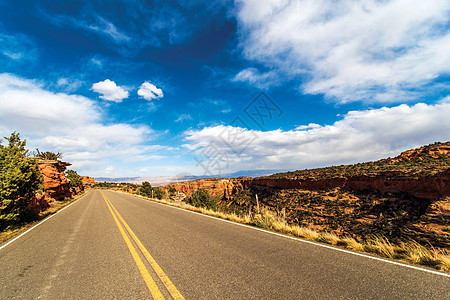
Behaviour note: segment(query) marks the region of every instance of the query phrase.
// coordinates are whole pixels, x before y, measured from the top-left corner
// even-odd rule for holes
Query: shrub
[[[37,150],[36,148],[37,154],[35,154],[35,157],[39,159],[46,160],[50,160],[55,161],[61,158],[62,157],[62,153],[55,153],[48,151],[44,152],[40,152],[38,148]]]
[[[207,190],[203,188],[200,188],[195,191],[191,196],[186,199],[186,203],[197,207],[201,207],[216,210],[218,206],[217,199],[211,196]]]
[[[141,195],[149,197],[153,196],[152,195],[152,191],[153,189],[150,183],[146,181],[144,181],[141,186],[140,191]]]
[[[9,142],[7,146],[0,145],[0,230],[12,225],[28,220],[33,215],[28,208],[28,204],[37,191],[42,188],[42,177],[35,159],[28,156],[28,150],[25,149],[26,141],[21,141],[18,133],[14,132],[9,138],[4,138]]]
[[[72,170],[67,170],[66,172],[66,176],[69,181],[69,185],[72,189],[73,188],[80,186],[82,182],[82,179],[80,175],[78,175],[76,171]]]
[[[154,197],[158,199],[163,199],[167,198],[167,196],[166,192],[163,188],[159,187],[155,188],[154,189]]]
[[[167,191],[169,192],[169,196],[170,198],[175,197],[176,193],[177,195],[177,190],[173,187],[172,187]]]

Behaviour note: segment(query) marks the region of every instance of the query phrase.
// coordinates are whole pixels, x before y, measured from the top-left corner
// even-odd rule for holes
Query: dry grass
[[[337,245],[340,240],[340,239],[336,234],[327,232],[324,232],[319,234],[318,239],[319,242],[322,242],[333,245]]]
[[[364,244],[364,249],[366,252],[378,254],[384,256],[388,258],[394,258],[396,253],[394,246],[385,238],[380,236],[375,236],[367,240],[365,246]]]
[[[438,254],[439,252],[433,248],[430,250],[421,245],[414,241],[407,243],[403,243],[401,248],[405,251],[404,256],[405,259],[414,263],[424,265],[430,266],[434,267],[440,264]]]
[[[357,241],[353,238],[349,237],[345,237],[340,239],[337,245],[342,246],[343,246],[347,249],[354,251],[364,252],[364,245]]]
[[[445,250],[437,250],[433,248],[429,249],[413,241],[396,245],[392,244],[388,239],[382,236],[374,236],[363,242],[359,242],[353,238],[349,237],[340,237],[334,233],[324,232],[320,233],[309,228],[296,225],[287,224],[284,220],[276,216],[276,214],[266,209],[262,209],[261,214],[245,215],[228,214],[223,212],[215,211],[175,202],[148,198],[139,195],[138,197],[193,211],[243,224],[251,225],[270,230],[302,238],[313,241],[320,242],[343,247],[350,250],[375,254],[392,259],[397,259],[434,268],[446,272],[450,272],[450,253]]]
[[[439,263],[436,267],[442,271],[449,272],[450,274],[450,255],[448,254],[439,254],[438,253],[437,258],[439,262]]]

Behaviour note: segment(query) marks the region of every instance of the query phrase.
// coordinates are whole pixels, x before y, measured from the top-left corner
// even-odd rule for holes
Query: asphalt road
[[[450,277],[372,259],[331,249],[207,217],[122,194],[109,191],[93,191],[62,211],[0,250],[0,299],[147,299],[153,297],[200,299],[438,299],[450,299]]]

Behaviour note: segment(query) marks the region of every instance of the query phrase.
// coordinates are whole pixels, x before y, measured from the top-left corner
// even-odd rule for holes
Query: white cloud
[[[450,9],[450,2],[445,0],[437,0],[345,1],[308,0],[290,1],[265,0],[264,1],[240,0],[238,4],[238,17],[242,39],[241,44],[245,57],[262,64],[273,70],[278,70],[281,77],[302,77],[302,87],[305,93],[323,94],[330,99],[343,103],[359,100],[375,102],[392,102],[420,98],[425,85],[433,85],[433,80],[450,72],[450,34],[448,28]],[[257,84],[258,72],[247,68],[236,76]]]
[[[192,120],[192,117],[190,115],[186,114],[182,114],[174,121],[177,122],[181,122],[187,120]]]
[[[331,125],[312,124],[301,126],[289,131],[277,130],[263,132],[236,127],[226,126],[219,126],[207,127],[200,130],[192,130],[185,132],[187,143],[184,147],[195,152],[201,157],[203,149],[213,143],[222,157],[228,157],[230,162],[229,171],[252,169],[299,169],[367,161],[398,155],[401,151],[438,141],[450,141],[450,103],[446,101],[433,105],[429,105],[421,103],[411,106],[405,104],[393,107],[359,111],[350,111],[340,120]],[[250,143],[240,156],[236,156],[233,151]],[[232,137],[232,142],[228,141],[228,137]]]
[[[41,10],[41,12],[49,21],[58,26],[68,26],[80,28],[98,34],[102,35],[110,39],[119,44],[122,44],[130,41],[131,37],[126,33],[116,27],[112,22],[101,16],[94,13],[75,17],[67,15],[59,14],[53,14],[45,12]]]
[[[131,39],[128,35],[121,31],[117,29],[117,27],[111,22],[100,16],[96,16],[95,23],[91,24],[81,24],[82,27],[86,28],[107,36],[113,39],[114,41],[119,42],[129,42]]]
[[[79,89],[83,84],[83,83],[81,80],[72,78],[66,78],[62,77],[57,80],[56,85],[60,88],[67,92],[73,92]]]
[[[120,123],[104,125],[103,121],[105,117],[100,107],[92,100],[82,96],[59,93],[54,93],[44,89],[43,85],[36,81],[23,79],[10,74],[0,74],[0,137],[9,136],[11,132],[16,131],[21,132],[21,137],[27,139],[27,147],[31,149],[38,148],[45,151],[63,152],[63,160],[73,163],[73,168],[83,174],[93,176],[101,176],[106,168],[111,165],[116,167],[112,171],[115,176],[122,176],[120,164],[128,165],[133,162],[151,160],[161,153],[166,147],[146,144],[157,134],[151,129],[143,125],[132,125]]]
[[[137,93],[140,96],[147,100],[158,99],[163,97],[164,96],[162,90],[154,85],[148,82],[144,82],[140,87],[140,88]]]
[[[272,85],[276,85],[279,81],[275,72],[273,71],[269,71],[264,73],[260,73],[256,68],[246,68],[238,73],[232,80],[235,81],[247,82],[260,88],[264,88]]]
[[[307,125],[301,125],[296,127],[295,129],[298,130],[303,130],[317,128],[321,128],[322,126],[318,124],[314,123],[311,123]]]
[[[108,79],[106,79],[106,80],[95,83],[92,86],[92,90],[103,95],[99,97],[105,100],[113,101],[114,102],[120,102],[124,99],[128,97],[129,95],[128,91],[125,90],[119,86],[117,86],[115,82]]]

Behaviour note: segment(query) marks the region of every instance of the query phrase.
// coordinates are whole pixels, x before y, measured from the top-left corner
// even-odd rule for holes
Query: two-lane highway
[[[0,299],[107,299],[111,298],[132,299],[147,299],[153,297],[197,299],[317,299],[334,298],[357,299],[392,299],[396,298],[423,299],[450,299],[450,276],[411,268],[336,250],[238,225],[122,194],[109,191],[93,191],[62,211],[0,250]]]

